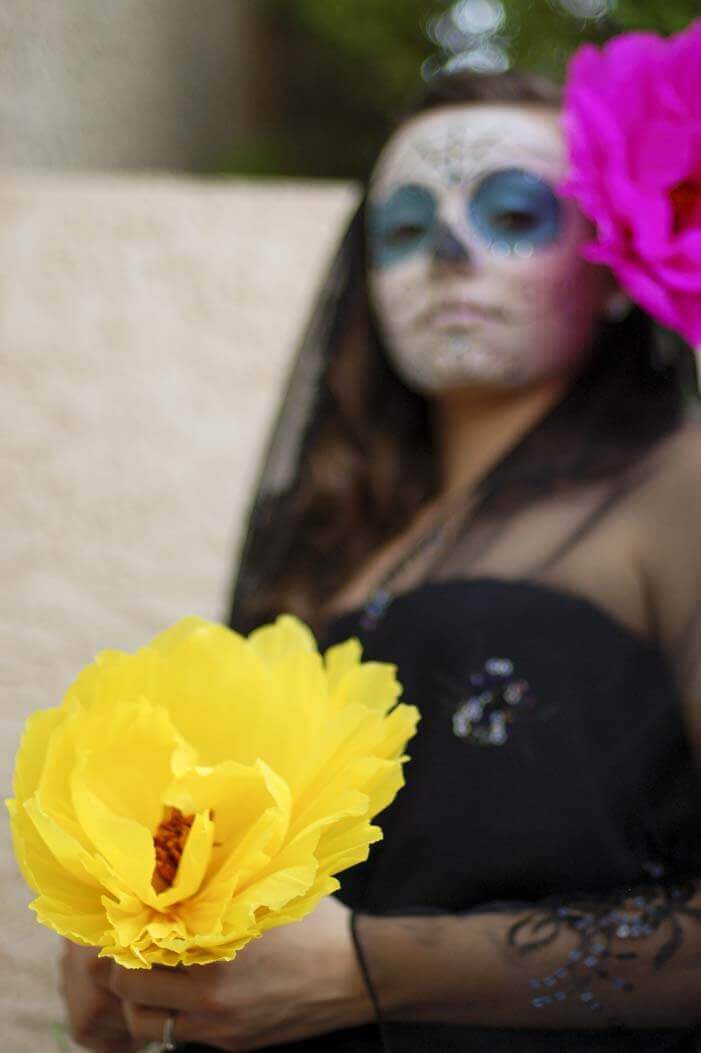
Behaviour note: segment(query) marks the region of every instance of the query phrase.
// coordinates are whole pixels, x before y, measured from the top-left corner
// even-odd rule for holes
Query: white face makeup
[[[389,140],[373,172],[368,202],[369,292],[388,351],[399,374],[415,389],[431,394],[467,386],[513,387],[526,385],[571,371],[586,352],[612,286],[606,271],[583,260],[577,250],[593,236],[590,225],[572,200],[557,198],[554,188],[567,174],[566,148],[558,112],[550,108],[482,103],[446,106],[412,118]]]

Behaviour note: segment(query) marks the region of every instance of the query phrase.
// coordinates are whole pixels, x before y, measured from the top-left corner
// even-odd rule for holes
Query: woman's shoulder
[[[691,413],[680,425],[662,439],[644,456],[639,486],[634,494],[631,509],[635,532],[640,541],[642,560],[661,582],[683,579],[688,587],[701,571],[701,547],[698,542],[701,526],[701,417]]]
[[[644,474],[650,481],[652,485],[664,491],[681,486],[688,487],[691,495],[701,497],[701,407],[689,411],[681,423],[670,433],[660,440],[644,458]]]
[[[701,419],[691,416],[656,444],[645,456],[640,484],[629,508],[629,521],[634,541],[633,551],[648,608],[653,613],[655,629],[660,641],[676,668],[689,625],[697,609],[701,592],[701,547],[698,542],[701,531]]]
[[[629,500],[626,504],[626,520],[639,546],[643,562],[663,560],[669,571],[676,561],[688,559],[690,551],[698,549],[698,537],[701,530],[701,415],[691,411],[674,429],[655,443],[632,467],[633,484],[629,491]]]

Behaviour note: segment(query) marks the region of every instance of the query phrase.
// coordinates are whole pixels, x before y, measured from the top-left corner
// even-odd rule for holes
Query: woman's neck
[[[441,394],[434,397],[434,430],[439,462],[441,495],[448,497],[457,492],[467,490],[557,402],[569,382],[568,376],[558,376],[525,389],[511,390],[464,388]]]

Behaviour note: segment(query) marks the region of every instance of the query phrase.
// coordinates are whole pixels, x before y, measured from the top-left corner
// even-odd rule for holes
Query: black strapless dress
[[[529,581],[479,578],[425,584],[396,597],[372,632],[362,629],[360,611],[345,614],[328,627],[322,649],[355,635],[363,642],[364,658],[396,663],[405,701],[418,705],[422,715],[417,736],[410,743],[405,787],[378,820],[384,831],[384,840],[372,847],[368,861],[340,875],[342,902],[371,914],[462,912],[500,902],[531,903],[550,896],[609,895],[616,887],[642,885],[652,874],[688,874],[696,864],[701,826],[701,787],[682,725],[680,700],[663,653],[586,598]],[[533,1030],[459,1027],[439,1024],[389,1024],[392,1053],[502,1053],[600,1051],[651,1053],[697,1050],[698,1043],[691,1031],[540,1030],[539,1009],[533,1008]],[[274,1048],[281,1053],[346,1053],[381,1050],[376,1027],[368,1026]]]

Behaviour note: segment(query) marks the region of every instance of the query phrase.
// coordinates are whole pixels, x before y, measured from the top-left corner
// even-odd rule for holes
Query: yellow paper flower
[[[403,782],[403,750],[419,718],[416,708],[396,703],[400,690],[393,665],[361,661],[361,646],[354,638],[319,655],[312,633],[294,617],[285,616],[245,638],[224,627],[193,618],[179,622],[134,655],[105,651],[77,677],[60,707],[35,713],[28,722],[18,755],[10,810],[16,856],[28,884],[39,894],[31,905],[41,922],[75,942],[96,946],[127,968],[230,960],[249,940],[278,925],[301,919],[325,896],[340,887],[333,875],[367,858],[369,846],[383,835],[370,821],[392,801]]]

